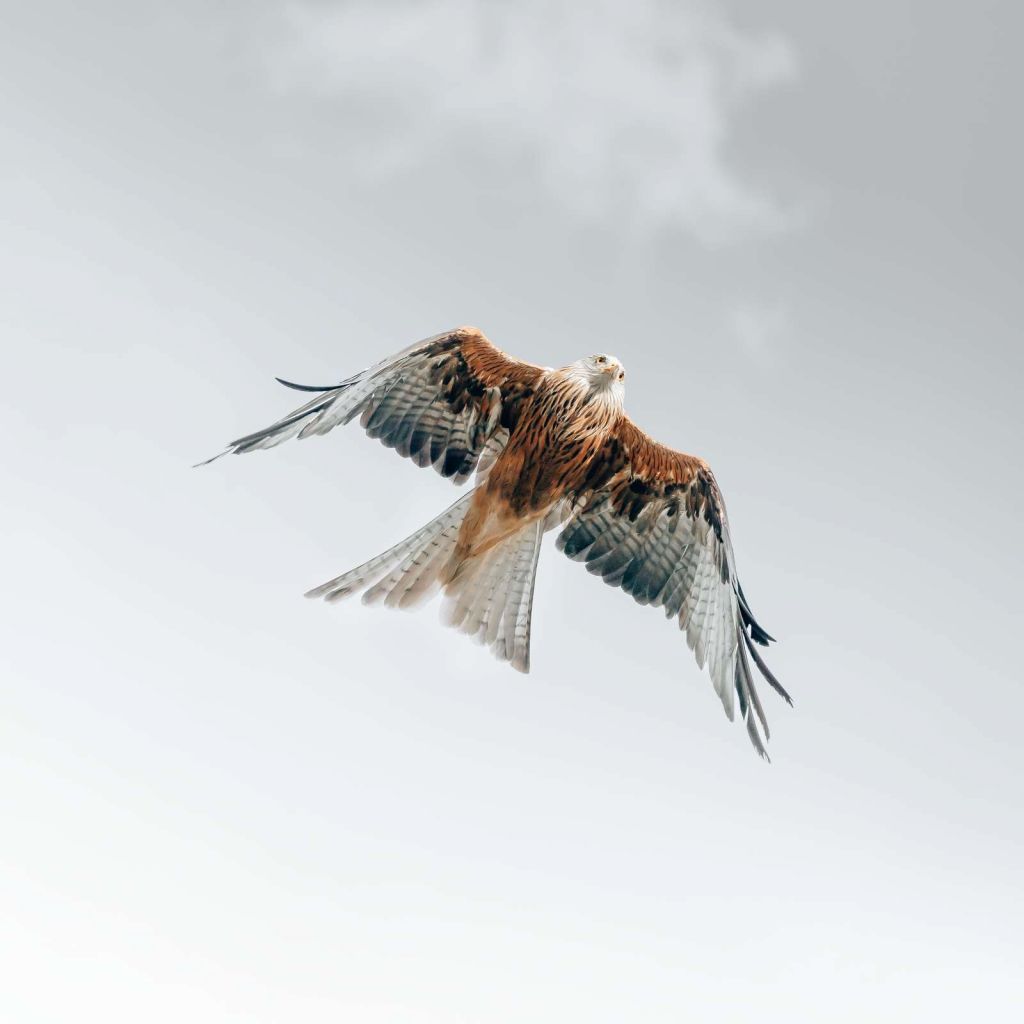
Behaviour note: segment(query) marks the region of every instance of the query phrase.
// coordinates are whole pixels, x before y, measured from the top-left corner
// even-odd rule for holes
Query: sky
[[[1024,997],[1024,767],[1020,673],[1022,280],[1021,12],[1016,4],[644,2],[121,2],[16,4],[0,2],[0,314],[4,643],[0,647],[0,946],[4,968],[0,1015],[12,1021],[594,1022],[1011,1020]],[[759,619],[779,640],[767,657],[796,707],[764,689],[772,764],[758,760],[673,627],[558,554],[548,537],[539,567],[530,676],[519,676],[438,622],[436,606],[410,614],[302,601],[302,592],[401,539],[453,500],[452,487],[350,430],[193,470],[191,465],[295,405],[272,378],[333,381],[429,335],[468,322],[513,354],[549,366],[609,350],[628,367],[627,411],[658,440],[708,459],[725,494],[743,586]]]

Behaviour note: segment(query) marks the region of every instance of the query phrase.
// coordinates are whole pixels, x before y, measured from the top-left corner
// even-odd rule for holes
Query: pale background
[[[1019,4],[1008,3],[545,3],[11,2],[0,5],[0,331],[4,501],[0,890],[0,1017],[6,1021],[719,1022],[1016,1020],[1023,994],[1021,615],[1022,150]],[[302,591],[399,539],[453,499],[451,486],[351,431],[193,470],[191,464],[296,404],[272,376],[328,383],[424,336],[460,323],[477,323],[512,353],[550,365],[609,350],[628,366],[628,409],[655,437],[711,460],[728,500],[742,578],[758,616],[780,640],[769,661],[797,700],[791,711],[765,689],[774,763],[761,762],[722,710],[676,630],[546,547],[537,592],[532,675],[522,678],[438,623],[434,608],[412,616],[303,602]]]

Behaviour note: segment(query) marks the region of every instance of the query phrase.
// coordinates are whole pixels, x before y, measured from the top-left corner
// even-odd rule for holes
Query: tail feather
[[[514,554],[513,545],[507,543],[494,547],[491,559],[482,559],[478,571],[462,576],[466,580],[471,574],[480,580],[462,630],[481,644],[489,645],[493,643],[504,607],[497,604],[507,595],[498,592],[509,574],[509,564]],[[493,625],[495,631],[493,635],[488,635]],[[459,587],[457,581],[453,587]]]
[[[485,552],[454,563],[460,531],[474,495],[470,491],[424,527],[381,554],[309,591],[306,596],[334,602],[362,591],[364,604],[382,604],[395,608],[408,608],[424,601],[443,588],[446,597],[445,616],[448,623],[489,647],[494,655],[521,672],[529,672],[530,633],[535,580],[545,520],[535,520]]]
[[[463,515],[448,517],[441,525],[440,531],[426,539],[423,546],[409,555],[384,578],[363,595],[364,604],[385,603],[388,607],[405,609],[414,607],[432,597],[440,588],[443,571],[456,545]]]
[[[467,621],[469,614],[476,609],[478,613],[486,604],[481,598],[481,590],[486,581],[485,566],[502,550],[498,547],[475,559],[475,571],[467,572],[468,562],[461,567],[462,573],[451,580],[443,614],[445,624],[471,635],[476,635],[479,623]]]
[[[307,592],[306,597],[323,599],[333,602],[366,590],[365,601],[385,601],[391,592],[402,585],[407,574],[418,573],[414,581],[422,583],[432,569],[440,570],[455,544],[459,527],[470,505],[473,492],[469,492],[454,503],[439,516],[393,547],[362,564]]]
[[[524,673],[529,671],[531,615],[536,573],[544,527],[539,519],[482,555],[468,560],[445,590],[447,623],[489,647],[498,659],[510,662],[513,668]]]
[[[506,605],[504,634],[497,641],[500,646],[497,656],[507,658],[523,672],[529,671],[530,638],[533,600],[543,527],[539,521],[534,528],[535,534],[531,543],[524,542],[519,546],[510,593]]]

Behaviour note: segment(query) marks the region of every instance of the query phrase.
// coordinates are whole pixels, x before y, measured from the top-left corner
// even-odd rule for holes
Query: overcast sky
[[[0,812],[0,1016],[10,1021],[491,1022],[1013,1020],[1024,996],[1021,623],[1022,256],[1021,15],[1017,4],[642,2],[42,2],[0,4],[0,241],[4,556]],[[727,498],[740,574],[758,617],[779,640],[768,661],[797,701],[791,710],[765,688],[773,764],[759,761],[675,629],[545,545],[537,589],[531,675],[522,678],[440,623],[434,606],[412,615],[302,601],[302,592],[397,541],[453,500],[452,487],[351,430],[194,470],[190,465],[295,405],[273,376],[327,383],[437,331],[473,323],[511,353],[551,366],[610,350],[627,365],[629,413],[661,441],[708,458]]]

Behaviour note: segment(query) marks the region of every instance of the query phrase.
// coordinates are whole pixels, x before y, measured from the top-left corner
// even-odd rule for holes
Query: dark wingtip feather
[[[289,381],[279,377],[274,377],[277,382],[291,389],[302,392],[325,392],[334,390],[343,385],[338,384],[334,384],[327,386],[314,386],[301,384]]]
[[[764,745],[764,743],[758,731],[753,708],[748,708],[744,718],[748,735],[755,750],[761,758],[767,760],[770,764],[770,758]]]
[[[770,634],[756,621],[750,608],[740,583],[737,579],[735,587],[743,623],[750,628],[750,637],[758,644],[765,646],[772,642],[776,642],[776,638]]]
[[[192,465],[192,468],[199,468],[208,465],[222,457],[232,452],[232,448],[228,447],[223,451],[207,459]]]
[[[794,703],[792,698],[770,670],[759,654],[745,631],[741,631],[745,645],[754,661],[761,673],[767,681],[787,702],[792,707]]]

